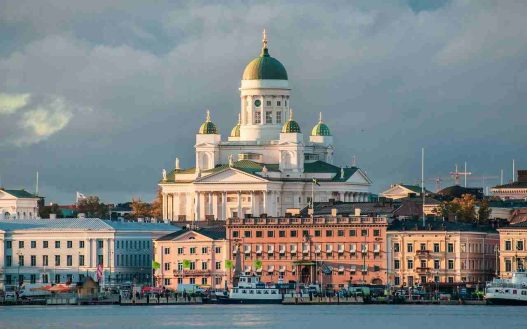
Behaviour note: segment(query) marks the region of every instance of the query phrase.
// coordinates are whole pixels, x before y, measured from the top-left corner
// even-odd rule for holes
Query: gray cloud
[[[12,37],[0,42],[0,91],[5,95],[30,95],[31,102],[0,116],[0,129],[7,119],[19,123],[23,116],[30,116],[22,130],[33,132],[25,143],[0,143],[0,174],[5,186],[32,186],[33,175],[26,175],[39,169],[42,179],[41,189],[50,199],[68,201],[75,191],[98,194],[113,201],[122,201],[133,196],[152,197],[162,168],[172,166],[177,155],[187,167],[192,165],[194,135],[208,108],[224,137],[235,123],[239,106],[238,89],[242,70],[247,62],[258,54],[262,27],[269,30],[270,52],[286,66],[293,88],[292,106],[304,132],[308,133],[321,110],[335,137],[339,164],[350,164],[353,154],[374,180],[376,192],[395,181],[414,182],[419,176],[419,152],[423,145],[427,151],[427,176],[446,176],[456,162],[468,161],[471,169],[478,175],[496,173],[515,157],[519,165],[527,163],[526,136],[527,112],[523,109],[527,96],[527,40],[524,20],[527,10],[525,2],[443,1],[439,5],[413,1],[392,3],[368,1],[330,3],[292,1],[260,3],[234,2],[219,3],[197,2],[189,4],[91,1],[73,6],[68,2],[56,0],[28,4],[23,1],[3,1],[0,7],[0,32],[8,32]],[[12,125],[2,131],[1,140],[21,141]],[[54,95],[58,101],[38,99],[33,95]]]

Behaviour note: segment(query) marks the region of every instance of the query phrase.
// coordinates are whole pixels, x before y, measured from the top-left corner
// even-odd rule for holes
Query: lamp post
[[[18,262],[17,279],[18,284],[19,288],[21,284],[20,279],[20,271],[21,261],[20,263],[22,252],[19,250],[17,250]]]

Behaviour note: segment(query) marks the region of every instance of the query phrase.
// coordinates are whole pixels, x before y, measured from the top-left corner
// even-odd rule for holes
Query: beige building
[[[221,289],[225,287],[226,281],[226,270],[225,265],[228,252],[225,231],[225,227],[215,227],[213,228],[205,228],[193,230],[184,230],[163,236],[154,242],[155,254],[155,261],[160,264],[160,268],[156,272],[156,285],[173,289],[177,289],[178,284],[195,284],[207,288]]]
[[[500,238],[499,255],[499,273],[501,278],[512,278],[512,272],[524,270],[527,262],[527,251],[526,247],[527,233],[527,222],[522,222],[517,224],[513,224],[509,226],[498,229]]]
[[[38,217],[38,204],[39,198],[36,196],[24,190],[17,190],[0,188],[0,219],[33,219]]]
[[[380,194],[380,196],[396,200],[397,199],[406,198],[412,196],[421,196],[422,189],[421,186],[416,185],[398,184],[391,184],[390,188]],[[425,194],[431,192],[425,189]]]
[[[517,175],[517,179],[513,179],[513,182],[506,184],[496,186],[490,189],[493,195],[498,197],[503,200],[527,200],[527,170],[518,170]]]
[[[396,221],[388,227],[387,240],[389,253],[387,258],[388,280],[391,285],[398,286],[408,286],[431,282],[446,283],[483,283],[491,279],[495,273],[496,265],[495,250],[499,241],[498,233],[490,229],[475,227],[471,224],[437,221],[427,221],[424,229],[420,221]]]

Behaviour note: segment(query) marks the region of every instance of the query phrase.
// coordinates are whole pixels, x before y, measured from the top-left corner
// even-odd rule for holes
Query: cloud
[[[12,94],[0,93],[0,115],[5,114],[11,114],[27,105],[30,98],[30,94]]]

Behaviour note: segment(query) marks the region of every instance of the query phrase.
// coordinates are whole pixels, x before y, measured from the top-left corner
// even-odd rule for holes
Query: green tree
[[[149,203],[143,202],[139,199],[134,199],[133,198],[131,207],[132,209],[132,216],[134,219],[151,217],[151,207]]]
[[[479,203],[478,216],[478,222],[481,224],[488,224],[490,219],[490,217],[492,210],[489,205],[489,202],[486,200],[484,200]]]
[[[150,217],[158,219],[162,219],[162,196],[161,189],[162,188],[158,187],[156,197],[153,201],[151,205],[151,210]]]
[[[79,213],[85,213],[86,217],[93,218],[107,218],[109,213],[109,207],[105,204],[100,202],[99,197],[95,196],[89,196],[85,198],[78,201],[77,208]]]
[[[58,204],[54,203],[48,206],[43,206],[39,208],[39,217],[47,219],[50,218],[50,214],[55,214],[57,218],[63,218],[63,214]]]

